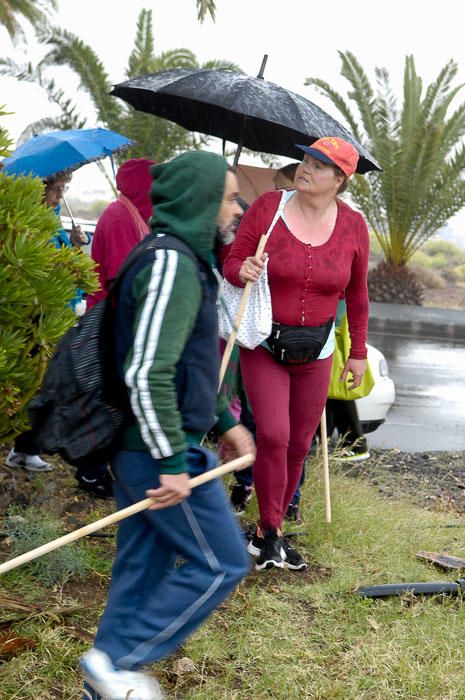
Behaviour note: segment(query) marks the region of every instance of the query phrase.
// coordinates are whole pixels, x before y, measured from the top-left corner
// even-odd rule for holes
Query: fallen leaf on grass
[[[35,647],[38,643],[36,640],[16,635],[11,629],[12,623],[7,624],[0,625],[0,658],[10,659],[20,654],[25,651]]]

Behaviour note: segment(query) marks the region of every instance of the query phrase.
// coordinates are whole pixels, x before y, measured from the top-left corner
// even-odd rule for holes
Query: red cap
[[[346,141],[338,137],[325,137],[317,140],[309,146],[305,146],[296,144],[297,147],[320,161],[330,164],[338,166],[344,173],[348,177],[355,173],[357,166],[359,155],[354,146]]]

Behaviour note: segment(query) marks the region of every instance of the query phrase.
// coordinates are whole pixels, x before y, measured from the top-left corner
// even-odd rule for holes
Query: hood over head
[[[144,221],[148,221],[152,213],[152,206],[150,198],[150,189],[153,181],[149,169],[156,161],[143,158],[135,158],[125,161],[119,168],[116,175],[116,185],[118,190],[129,199],[138,209]]]
[[[226,160],[221,156],[213,153],[200,151],[191,151],[181,155],[168,162],[152,166],[151,171],[154,177],[151,193],[154,209],[154,214],[150,222],[152,231],[159,233],[169,233],[183,239],[205,262],[210,262],[216,234],[217,219],[225,188],[225,178],[228,166]]]

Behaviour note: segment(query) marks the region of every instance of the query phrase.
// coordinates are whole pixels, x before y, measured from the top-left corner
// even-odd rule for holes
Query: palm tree
[[[201,146],[207,141],[206,137],[195,135],[168,121],[136,111],[120,100],[108,95],[112,82],[103,64],[94,50],[73,34],[58,27],[40,29],[38,35],[41,42],[51,47],[49,51],[36,67],[31,64],[19,65],[9,58],[0,59],[0,74],[13,76],[18,79],[37,83],[47,92],[49,99],[59,107],[61,114],[56,118],[46,118],[31,124],[22,136],[22,140],[42,131],[54,129],[80,128],[86,124],[86,119],[82,117],[73,101],[59,85],[48,74],[48,69],[57,65],[69,67],[79,78],[80,86],[90,97],[100,124],[121,133],[134,140],[136,145],[124,153],[126,157],[152,157],[157,160],[165,160],[180,151]],[[154,50],[152,10],[142,10],[139,16],[134,47],[128,59],[126,77],[130,78],[141,74],[176,68],[199,68],[199,64],[193,52],[185,48],[170,50],[157,55]],[[207,68],[228,68],[241,72],[237,64],[221,61],[210,61],[201,66]],[[95,124],[95,116],[90,121]]]
[[[355,203],[364,214],[382,248],[386,262],[381,265],[377,274],[371,274],[372,285],[376,288],[375,279],[380,278],[378,286],[381,295],[392,292],[398,302],[399,286],[408,286],[409,275],[406,266],[413,254],[454,215],[465,206],[465,150],[462,140],[465,133],[465,104],[461,104],[450,113],[451,104],[463,85],[452,86],[459,67],[452,60],[444,66],[435,80],[423,91],[423,83],[416,71],[413,56],[407,56],[405,60],[403,87],[403,105],[399,108],[391,88],[388,70],[381,68],[375,69],[377,88],[372,87],[366,74],[354,55],[349,52],[339,52],[342,63],[341,74],[350,84],[349,98],[358,111],[358,118],[354,115],[348,102],[325,81],[315,78],[308,78],[305,84],[314,86],[333,102],[347,123],[354,136],[370,150],[383,167],[383,172],[355,178],[351,188],[351,194]],[[415,298],[415,281],[410,294]]]
[[[1,0],[0,5],[0,24],[6,28],[12,39],[23,33],[17,16],[21,16],[30,22],[35,27],[46,19],[47,12],[51,9],[56,10],[56,0],[46,0],[38,3],[37,0]],[[214,8],[212,17],[214,19]],[[204,9],[204,14],[208,10]]]

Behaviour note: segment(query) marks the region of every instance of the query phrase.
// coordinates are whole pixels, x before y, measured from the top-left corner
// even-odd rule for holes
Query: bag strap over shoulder
[[[273,219],[265,235],[265,238],[268,239],[278,220],[282,214],[287,200],[287,191],[283,190],[281,194],[281,198]]]

